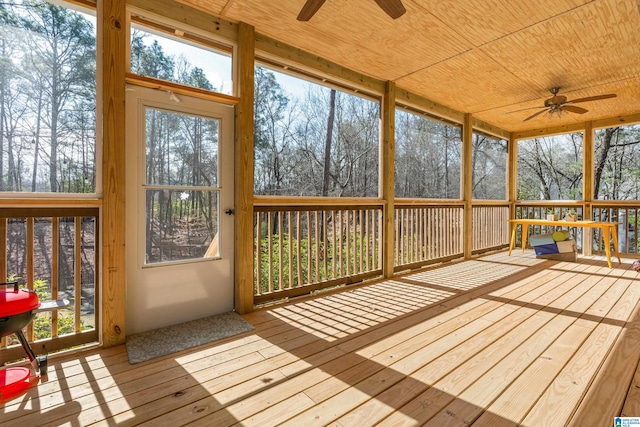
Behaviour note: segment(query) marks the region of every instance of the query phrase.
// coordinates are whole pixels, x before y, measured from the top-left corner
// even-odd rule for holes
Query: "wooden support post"
[[[102,109],[102,142],[103,148],[102,171],[103,176],[102,243],[102,343],[105,348],[125,343],[126,283],[125,254],[125,70],[127,49],[126,0],[98,0],[97,7],[99,42],[98,51],[102,55],[98,58],[100,66]]]
[[[594,196],[594,132],[592,122],[586,122],[583,137],[583,199],[584,203],[583,210],[583,220],[589,220],[593,219],[592,204]],[[593,242],[593,229],[586,227],[583,231],[583,241],[582,245],[583,255],[588,256],[592,256]]]
[[[472,254],[473,240],[473,227],[472,220],[473,216],[472,207],[473,175],[472,155],[473,133],[473,129],[472,125],[473,121],[472,115],[467,113],[464,118],[462,141],[463,145],[462,156],[462,172],[461,176],[462,184],[462,198],[464,203],[463,214],[463,250],[465,259],[470,259]]]
[[[515,219],[517,198],[517,168],[518,152],[517,141],[511,133],[508,143],[508,162],[507,185],[509,208],[509,219]]]
[[[394,273],[395,220],[394,217],[395,212],[394,203],[395,192],[394,187],[395,135],[395,83],[389,80],[386,84],[382,103],[381,120],[382,118],[381,131],[382,142],[381,146],[380,185],[379,193],[384,202],[383,215],[383,228],[382,263],[383,276],[390,279]]]
[[[246,313],[253,310],[254,283],[253,266],[254,255],[253,250],[253,192],[254,170],[254,76],[255,36],[253,26],[240,22],[238,39],[237,72],[238,91],[237,95],[240,99],[235,111],[235,239],[235,258],[234,262],[235,292],[235,310],[239,313]]]

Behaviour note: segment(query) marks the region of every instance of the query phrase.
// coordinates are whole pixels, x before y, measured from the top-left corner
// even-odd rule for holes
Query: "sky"
[[[150,33],[145,39],[145,44],[151,45],[155,39],[162,47],[165,53],[176,56],[184,55],[189,62],[193,65],[201,68],[211,83],[217,88],[222,88],[221,93],[232,94],[232,61],[230,56],[223,55],[207,49],[201,48],[165,37]],[[311,83],[303,79],[297,78],[275,70],[270,69],[274,74],[278,82],[287,93],[293,97],[301,98],[304,97],[308,88]]]
[[[220,54],[208,49],[198,47],[184,42],[153,34],[145,28],[144,31],[150,35],[144,39],[146,45],[151,45],[156,39],[167,55],[178,57],[183,54],[191,65],[201,68],[209,81],[222,93],[227,94],[232,94],[232,61],[231,56]],[[136,30],[141,28],[136,26]]]

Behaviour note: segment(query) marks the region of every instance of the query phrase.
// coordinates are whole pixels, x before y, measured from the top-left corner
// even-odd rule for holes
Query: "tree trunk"
[[[327,130],[325,142],[323,174],[322,195],[323,197],[327,197],[329,193],[329,185],[330,173],[331,155],[332,137],[335,118],[336,89],[331,89],[330,94],[330,105],[327,126]],[[321,241],[324,240],[325,231],[323,226],[324,218],[320,217],[320,224],[319,237]],[[324,213],[320,214],[324,216]]]
[[[611,145],[612,140],[614,135],[618,132],[619,128],[607,128],[604,132],[603,145],[601,150],[600,155],[596,163],[596,166],[594,174],[594,193],[593,197],[597,201],[599,192],[601,178],[604,170],[605,165]]]
[[[34,139],[34,163],[32,177],[32,192],[36,192],[37,186],[37,178],[38,162],[40,146],[40,135],[42,119],[42,94],[38,98],[38,103],[36,119],[36,129]]]
[[[335,108],[336,90],[331,88],[330,95],[330,105],[325,143],[324,160],[323,179],[322,196],[327,197],[329,192],[330,165],[330,161],[332,138],[335,116]]]

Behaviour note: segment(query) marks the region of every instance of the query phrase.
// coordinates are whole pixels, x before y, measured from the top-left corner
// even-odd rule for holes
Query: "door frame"
[[[127,85],[126,103],[127,125],[126,223],[127,229],[125,244],[127,287],[127,334],[137,333],[233,310],[235,297],[234,276],[234,215],[224,215],[225,210],[234,209],[234,107],[212,101],[134,85]],[[146,122],[145,111],[147,107],[219,120],[218,167],[218,256],[154,264],[145,264],[145,218]]]

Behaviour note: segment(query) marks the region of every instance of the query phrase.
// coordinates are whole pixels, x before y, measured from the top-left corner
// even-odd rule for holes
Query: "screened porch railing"
[[[474,204],[472,207],[472,253],[478,253],[483,252],[488,250],[497,249],[508,246],[510,240],[508,219],[509,219],[509,205],[505,203],[503,204]]]
[[[99,269],[99,209],[95,207],[69,207],[29,208],[0,208],[0,277],[4,281],[17,280],[20,287],[36,291],[41,302],[50,300],[67,299],[71,305],[59,310],[38,313],[34,319],[25,329],[25,335],[36,354],[48,353],[98,341],[99,319],[99,290],[98,285]],[[0,340],[0,364],[22,359],[26,356],[14,335],[10,335]]]
[[[463,256],[463,207],[462,203],[438,204],[431,204],[419,202],[405,204],[399,203],[395,205],[394,270],[399,271],[422,266],[437,261],[458,258]]]
[[[259,303],[270,300],[305,294],[317,289],[354,282],[381,275],[382,205],[331,204],[327,205],[300,205],[294,206],[254,205],[254,302]]]
[[[628,255],[634,255],[640,253],[640,248],[637,235],[640,223],[640,205],[637,201],[629,202],[596,201],[591,204],[592,215],[590,219],[597,221],[619,222],[618,230],[618,249],[621,254]],[[556,202],[521,202],[516,205],[516,218],[545,218],[547,213],[555,213],[559,219],[563,219],[568,211],[573,210],[577,213],[577,219],[584,219],[585,204],[579,202],[575,203],[560,204]],[[591,234],[591,252],[600,254],[605,252],[605,243],[599,229],[592,229]],[[573,227],[572,232],[576,240],[578,250],[584,251],[583,247],[584,243],[583,238],[584,229]],[[529,234],[550,232],[552,227],[532,227]],[[517,242],[521,242],[521,230],[518,230],[516,236]],[[612,246],[612,241],[607,243]]]
[[[618,249],[620,253],[628,255],[636,255],[640,253],[640,247],[637,234],[639,230],[640,220],[638,216],[640,212],[640,203],[636,202],[627,204],[606,202],[592,206],[592,215],[594,220],[599,221],[604,221],[619,222],[618,229]],[[599,230],[593,230],[598,232],[594,233],[593,246],[593,251],[599,253],[605,253],[605,243]]]
[[[254,204],[254,298],[256,304],[305,294],[322,289],[382,276],[383,212],[383,203],[376,201],[368,203],[330,200],[321,204],[294,204],[278,198],[268,201],[260,200]],[[402,271],[463,257],[464,253],[463,202],[430,202],[413,200],[399,202],[394,205],[394,232],[392,237],[394,250],[394,271]],[[473,207],[473,253],[509,246],[508,214],[509,210],[506,203],[478,204]]]

